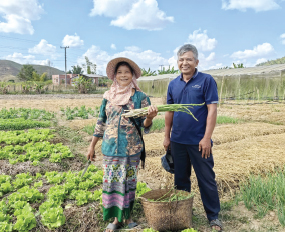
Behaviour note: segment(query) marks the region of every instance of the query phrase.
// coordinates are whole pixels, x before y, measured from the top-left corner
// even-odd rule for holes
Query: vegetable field
[[[88,131],[92,131],[102,99],[101,96],[87,95],[82,98],[73,95],[49,99],[48,95],[34,96],[30,99],[24,97],[10,96],[1,96],[0,103],[0,231],[102,231],[109,222],[103,222],[101,206],[102,182],[102,172],[101,168],[102,158],[100,142],[96,148],[96,162],[89,166],[88,170],[81,179],[81,175],[87,161],[84,156],[92,137]],[[251,186],[255,177],[261,184],[260,178],[266,177],[277,170],[283,170],[285,162],[285,108],[283,102],[247,101],[228,101],[218,107],[219,118],[213,137],[214,145],[213,150],[215,165],[216,179],[221,199],[221,218],[224,223],[226,231],[284,231],[281,219],[285,217],[280,210],[283,209],[280,200],[277,207],[264,208],[265,202],[261,207],[248,195],[259,190],[250,191],[246,186],[248,180]],[[144,136],[146,145],[146,170],[139,170],[139,182],[137,188],[137,197],[150,189],[173,187],[173,176],[162,169],[160,162],[160,158],[165,152],[162,145],[164,137],[163,128],[163,121],[164,115],[160,113],[155,120],[152,132]],[[194,171],[191,179],[194,196],[193,229],[188,231],[210,231],[200,198]],[[138,198],[134,208],[134,220],[141,226],[136,231],[153,231],[147,224]],[[152,103],[158,105],[166,104],[162,98],[151,98]],[[247,196],[241,195],[243,190]]]

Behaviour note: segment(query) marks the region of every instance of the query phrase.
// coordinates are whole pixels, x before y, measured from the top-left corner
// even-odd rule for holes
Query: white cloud
[[[96,63],[97,67],[97,73],[106,74],[106,67],[108,62],[112,59],[118,57],[126,57],[133,60],[134,61],[138,64],[140,68],[144,68],[148,69],[149,68],[154,71],[154,70],[158,70],[160,65],[164,65],[167,66],[170,64],[166,58],[162,57],[160,53],[157,53],[151,50],[139,51],[127,50],[125,49],[124,51],[117,53],[113,54],[109,54],[105,51],[101,50],[99,47],[92,45],[87,51],[87,52],[83,54],[81,58],[78,59],[78,64],[82,64],[86,62],[85,61],[84,57],[87,56],[91,62]]]
[[[194,31],[192,35],[191,33],[188,38],[188,42],[196,46],[198,50],[198,52],[201,51],[209,51],[213,50],[216,46],[217,44],[217,40],[214,38],[209,38],[207,34],[207,30],[204,30],[202,33],[201,29]]]
[[[133,3],[137,2],[137,0],[93,0],[94,7],[91,11],[90,16],[94,16],[98,15],[101,16],[103,15],[107,17],[117,17],[121,15],[125,15],[126,14],[131,10]]]
[[[256,65],[267,61],[267,59],[265,58],[261,58],[257,60],[255,64]]]
[[[47,44],[49,43],[45,40],[43,39],[38,43],[40,44],[38,44],[32,48],[28,49],[29,53],[35,54],[39,54],[51,56],[55,56],[56,48],[56,47],[51,44]]]
[[[254,58],[271,55],[274,51],[274,50],[273,46],[269,43],[263,43],[263,44],[255,46],[252,50],[247,50],[234,52],[231,56],[232,58],[237,59],[243,59]]]
[[[15,32],[13,33],[26,34],[33,34],[34,32],[34,30],[29,19],[26,19],[22,17],[15,15],[7,15],[2,17],[5,19],[6,19],[7,22],[0,22],[0,32],[8,33]]]
[[[129,46],[125,47],[125,50],[136,52],[140,52],[141,50],[139,47],[135,46]]]
[[[75,47],[83,46],[84,45],[84,41],[80,39],[80,36],[79,36],[75,33],[74,37],[73,35],[66,35],[62,41],[62,45],[64,46]]]
[[[111,46],[111,49],[116,50],[116,45],[115,44],[111,44],[110,48]]]
[[[218,69],[223,67],[223,64],[222,63],[218,63],[214,65],[209,67],[209,69]]]
[[[6,22],[0,22],[0,32],[10,33],[11,32],[22,34],[33,34],[34,32],[33,25],[32,27],[31,21],[40,19],[40,16],[44,11],[42,7],[38,2],[38,0],[12,0],[6,1],[2,0],[0,3],[0,16],[6,20]]]
[[[211,52],[208,57],[207,56],[205,60],[209,62],[209,61],[213,61],[215,58],[215,52]]]
[[[38,60],[34,58],[36,57],[32,55],[28,55],[26,56],[21,53],[14,52],[12,55],[9,55],[5,57],[3,57],[4,59],[9,60],[22,64],[33,64],[44,65],[48,65],[49,61],[48,59],[44,60]]]
[[[121,27],[128,30],[137,29],[150,30],[160,30],[170,23],[175,21],[172,16],[166,16],[165,12],[161,11],[158,7],[158,4],[156,0],[93,0],[94,6],[89,16],[102,15],[115,18],[117,18],[111,21],[111,25]]]
[[[129,14],[119,16],[116,20],[111,20],[111,25],[112,25],[124,28],[128,30],[136,29],[153,30],[160,30],[164,27],[170,22],[174,22],[174,18],[172,17],[167,17],[165,13],[158,8],[158,4],[156,0],[139,0],[137,3],[133,4],[133,5],[132,9],[127,13]]]
[[[280,38],[282,39],[282,44],[284,44],[285,46],[285,34],[284,32],[281,36],[280,34]]]
[[[241,11],[245,11],[248,9],[252,9],[256,11],[256,12],[274,10],[280,8],[280,7],[276,2],[275,0],[222,0],[222,9],[227,10],[231,10],[236,9]]]

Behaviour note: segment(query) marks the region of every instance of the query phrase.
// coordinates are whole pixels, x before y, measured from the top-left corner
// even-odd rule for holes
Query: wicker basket
[[[156,202],[150,201],[147,199],[156,200],[162,197],[166,198],[172,195],[176,190],[176,193],[181,193],[186,196],[190,195],[190,193],[182,190],[159,189],[157,190],[152,190],[146,193],[141,196],[141,200],[148,223],[148,225],[154,229],[159,231],[174,230],[181,230],[187,228],[192,228],[192,213],[193,197],[183,200],[168,202]]]

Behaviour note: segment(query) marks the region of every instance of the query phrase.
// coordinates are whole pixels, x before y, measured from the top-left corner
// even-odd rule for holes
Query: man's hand
[[[165,149],[166,152],[167,150],[170,145],[170,138],[166,138],[166,136],[163,143],[163,145]]]
[[[199,143],[199,151],[202,151],[202,158],[206,158],[205,159],[209,158],[212,152],[211,141],[211,139],[207,138],[203,138]]]

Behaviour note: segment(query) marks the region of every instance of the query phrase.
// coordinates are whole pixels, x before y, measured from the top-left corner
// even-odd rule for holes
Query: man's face
[[[195,72],[195,68],[198,66],[199,60],[195,60],[194,56],[192,51],[189,51],[178,57],[178,62],[177,60],[179,70],[180,70],[182,74],[189,75],[193,75]]]

